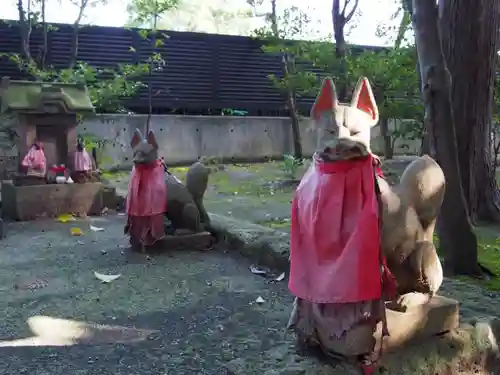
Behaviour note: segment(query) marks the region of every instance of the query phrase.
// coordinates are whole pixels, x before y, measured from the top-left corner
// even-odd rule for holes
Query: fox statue
[[[167,171],[164,164],[158,157],[158,145],[153,131],[149,131],[146,140],[137,128],[131,142],[134,166],[129,184],[127,199],[127,209],[128,219],[125,229],[125,233],[130,235],[130,241],[134,249],[143,249],[154,244],[165,237],[164,217],[171,221],[173,229],[172,234],[182,230],[194,233],[202,232],[210,227],[210,220],[203,204],[203,197],[207,187],[210,172],[209,168],[198,162],[193,164],[189,169],[186,176],[186,185]]]
[[[380,161],[370,150],[370,130],[379,120],[378,108],[369,82],[366,78],[359,79],[350,104],[339,104],[333,80],[326,77],[311,112],[313,123],[318,136],[317,150],[312,165],[298,187],[292,209],[292,217],[290,289],[296,297],[289,325],[297,334],[299,346],[318,346],[327,353],[363,354],[371,350],[372,341],[364,345],[360,337],[372,337],[374,325],[384,319],[386,298],[380,290],[392,280],[393,286],[391,307],[403,312],[415,305],[426,303],[439,289],[443,280],[443,271],[433,241],[433,234],[445,191],[445,177],[438,163],[427,155],[418,158],[408,165],[396,186],[389,186],[380,169]],[[332,246],[324,244],[339,244],[341,238],[348,239],[343,242],[348,251],[332,256]],[[339,224],[334,221],[336,216],[349,217]],[[371,190],[375,192],[376,199],[368,200]],[[358,216],[349,218],[350,212],[359,212]],[[351,195],[354,200],[348,203],[345,198]],[[371,272],[375,275],[371,280],[366,276]],[[353,195],[356,189],[360,191],[358,198]],[[321,229],[321,220],[325,221],[325,229]],[[328,186],[328,179],[337,179]],[[355,270],[342,271],[344,266]],[[349,168],[341,164],[348,160]],[[324,294],[319,295],[323,283]],[[336,236],[335,242],[328,236]],[[337,273],[339,280],[333,282]],[[374,247],[374,255],[369,252]]]

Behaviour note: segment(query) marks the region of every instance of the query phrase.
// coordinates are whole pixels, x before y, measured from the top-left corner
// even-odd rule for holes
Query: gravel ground
[[[0,364],[0,374],[97,374],[101,375],[114,374],[227,374],[224,364],[237,358],[250,358],[284,342],[284,329],[292,299],[287,290],[285,281],[275,283],[251,273],[247,261],[221,248],[206,252],[187,251],[150,257],[129,253],[123,233],[124,217],[110,216],[92,222],[92,226],[101,227],[104,231],[92,232],[88,220],[63,224],[51,220],[9,224],[7,238],[0,242],[0,310],[4,311],[0,332],[2,360]],[[89,336],[75,340],[81,344],[66,347],[54,346],[72,333],[53,317],[129,328],[88,330]],[[95,271],[105,274],[122,274],[119,278],[105,285],[94,276]],[[140,330],[152,330],[151,335],[141,334],[146,339],[133,343],[127,342],[127,336],[141,336]],[[40,336],[30,340],[44,346],[24,346],[19,340],[35,336],[33,330]],[[70,227],[80,227],[84,232],[83,236],[71,237]],[[255,302],[259,295],[266,301],[260,304]],[[31,330],[27,323],[30,318],[33,326]]]

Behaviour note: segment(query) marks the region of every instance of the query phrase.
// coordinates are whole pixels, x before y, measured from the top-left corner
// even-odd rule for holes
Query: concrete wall
[[[238,160],[255,160],[267,158],[276,158],[292,152],[292,138],[289,119],[269,117],[190,116],[156,115],[151,118],[150,128],[154,131],[160,147],[160,155],[170,164],[181,164],[194,162],[201,156]],[[147,115],[102,115],[84,122],[78,128],[79,134],[90,133],[100,138],[109,140],[115,143],[106,145],[100,158],[102,168],[117,167],[127,168],[131,166],[132,156],[129,144],[134,130],[138,127],[144,134]],[[309,130],[310,120],[305,118],[301,123],[301,133],[305,155],[312,155],[316,146],[316,134]],[[396,154],[409,154],[418,152],[420,142],[414,142],[407,147],[403,147],[401,143],[397,143],[395,148]],[[375,153],[381,154],[383,144],[377,126],[373,130],[372,147]]]

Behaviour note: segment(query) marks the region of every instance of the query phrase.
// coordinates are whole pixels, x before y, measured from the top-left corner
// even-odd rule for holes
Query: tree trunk
[[[303,156],[302,144],[300,132],[300,121],[296,105],[296,93],[290,85],[287,89],[287,103],[289,111],[291,123],[293,144],[293,149],[294,157],[301,159]],[[295,73],[295,70],[293,62],[294,57],[289,55],[283,51],[282,54],[282,69],[285,78]],[[271,29],[275,38],[280,38],[278,24],[276,0],[271,0],[271,11],[270,15]],[[288,78],[287,82],[291,82]]]
[[[341,101],[347,101],[347,78],[346,51],[347,47],[344,33],[345,23],[346,23],[345,16],[340,9],[340,0],[333,0],[332,11],[332,16],[335,44],[335,56],[339,63],[338,70],[339,68],[338,77],[340,79],[336,85],[337,87],[338,99]]]
[[[460,1],[456,0],[440,0],[440,23],[443,40],[443,51],[452,79],[452,87],[451,96],[454,110],[459,162],[462,184],[470,215],[472,220],[500,221],[500,203],[498,199],[492,155],[491,133],[493,106],[493,95],[496,67],[498,31],[499,27],[499,2],[495,0]]]
[[[381,118],[379,124],[380,122],[380,133],[383,139],[384,143],[384,157],[387,159],[392,159],[393,157],[394,150],[393,143],[391,137],[389,133],[389,122],[387,118]]]
[[[48,26],[46,18],[46,0],[41,0],[41,13],[43,29],[43,47],[40,65],[42,70],[45,70],[47,66],[48,40]]]
[[[288,104],[290,115],[292,131],[293,147],[294,157],[298,159],[303,159],[303,154],[301,138],[300,129],[300,121],[298,113],[296,106],[296,95],[293,89],[289,87],[287,95]],[[293,62],[293,58],[287,54],[283,54],[282,59],[283,68],[285,77],[291,74],[295,74],[295,67]],[[291,72],[291,68],[293,71]]]
[[[482,275],[477,256],[477,241],[469,217],[462,186],[458,160],[453,111],[450,93],[451,87],[451,77],[446,65],[441,44],[441,38],[438,23],[438,8],[435,0],[413,0],[413,24],[423,85],[422,92],[425,109],[425,121],[429,136],[431,154],[435,157],[443,169],[447,183],[445,196],[441,211],[438,232],[441,248],[445,253],[445,265],[446,269],[455,273],[479,276]]]
[[[23,57],[30,62],[32,61],[31,57],[30,48],[30,38],[32,29],[31,24],[31,11],[30,2],[28,2],[28,8],[27,12],[24,8],[23,0],[18,0],[17,3],[18,12],[21,38],[21,49]]]
[[[420,156],[430,154],[430,143],[426,127],[424,122],[421,142],[420,151]],[[402,5],[404,12],[408,14],[410,19],[410,23],[413,16],[413,7],[412,0],[402,0]],[[422,77],[419,60],[417,59],[416,67],[416,71],[418,75],[419,79],[419,85],[422,89]],[[404,25],[404,19],[405,15],[403,15],[403,19],[401,22],[402,25]]]

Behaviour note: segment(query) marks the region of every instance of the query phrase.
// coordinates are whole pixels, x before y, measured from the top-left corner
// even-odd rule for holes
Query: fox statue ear
[[[142,134],[139,129],[136,129],[133,136],[130,144],[133,150],[137,145],[143,141],[143,137]]]
[[[320,91],[312,107],[311,112],[311,118],[314,120],[319,120],[324,113],[331,113],[338,105],[338,99],[335,87],[333,81],[329,76],[323,80]]]
[[[378,108],[368,79],[365,77],[361,77],[358,82],[354,91],[351,103],[351,107],[354,107],[364,112],[370,116],[372,120],[370,124],[370,128],[374,126],[378,123],[379,117]]]
[[[153,131],[151,130],[150,130],[147,137],[147,143],[148,143],[156,150],[158,149],[158,145]]]

